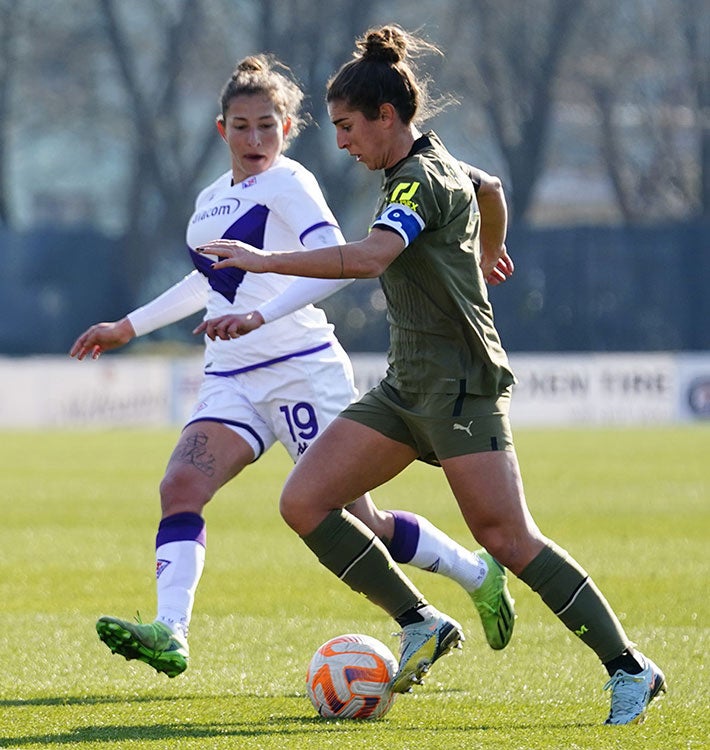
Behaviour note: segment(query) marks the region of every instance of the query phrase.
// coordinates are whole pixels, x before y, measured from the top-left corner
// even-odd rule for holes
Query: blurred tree
[[[709,156],[708,125],[703,123],[703,96],[708,107],[707,28],[708,6],[695,0],[670,1],[628,0],[621,5],[614,0],[602,0],[589,5],[586,23],[606,40],[603,50],[586,40],[589,47],[577,59],[572,77],[577,96],[586,90],[595,109],[598,123],[600,152],[612,185],[620,214],[626,223],[647,222],[707,213],[707,195],[703,198],[701,184],[707,185],[707,176],[703,177]]]
[[[11,120],[11,104],[12,74],[17,65],[17,59],[15,24],[17,13],[16,3],[11,0],[0,0],[0,225],[9,226],[11,222],[8,171],[9,147],[8,141],[9,135],[9,124]]]
[[[361,30],[374,0],[362,0],[356,9],[344,13],[342,7],[325,0],[295,0],[287,4],[270,0],[235,3],[204,0],[149,0],[141,5],[147,27],[137,25],[134,5],[130,14],[118,0],[97,0],[112,62],[125,94],[125,123],[129,130],[130,158],[127,197],[126,272],[129,278],[138,278],[146,263],[146,248],[150,248],[151,260],[160,264],[161,256],[175,258],[170,248],[182,240],[185,219],[189,216],[194,199],[207,177],[205,168],[224,147],[214,127],[219,89],[238,59],[251,52],[272,52],[295,72],[306,92],[312,93],[312,113],[316,122],[328,121],[323,98],[327,76],[333,72],[333,61]],[[330,133],[311,126],[297,139],[292,155],[303,160],[318,176],[335,210],[348,208],[352,178],[342,159],[333,160],[327,157],[335,151]],[[219,72],[219,83],[214,89],[205,117],[195,119],[196,97],[188,95],[195,81],[209,77],[198,73],[199,69]],[[229,39],[229,28],[242,31]]]
[[[181,234],[179,218],[188,215],[195,192],[215,172],[221,143],[212,126],[217,92],[235,61],[249,52],[272,51],[295,71],[311,98],[311,112],[320,125],[306,130],[291,152],[314,170],[344,227],[360,227],[371,206],[369,189],[377,179],[336,151],[322,98],[327,77],[350,56],[354,39],[371,24],[396,21],[411,29],[416,25],[448,54],[436,71],[435,88],[457,91],[462,105],[443,114],[435,126],[446,134],[459,131],[463,140],[476,119],[476,155],[482,141],[496,144],[499,157],[489,160],[491,169],[505,176],[515,220],[530,220],[537,184],[547,176],[550,135],[559,132],[561,84],[567,105],[588,107],[584,141],[568,139],[556,158],[580,168],[576,153],[593,142],[602,144],[620,210],[630,220],[708,211],[710,140],[708,129],[708,5],[706,0],[528,0],[428,0],[416,8],[400,0],[383,5],[372,0],[289,0],[65,0],[60,6],[39,0],[0,0],[0,221],[7,221],[10,200],[21,188],[7,170],[18,154],[44,165],[49,157],[63,181],[45,191],[83,190],[106,211],[110,196],[112,229],[131,234],[126,244],[127,274],[132,277],[145,269],[145,238],[149,237],[154,268]],[[50,132],[30,135],[33,97],[25,91],[41,93],[63,112]],[[653,175],[670,166],[666,206],[648,197],[655,189]],[[14,201],[25,216],[33,198]],[[92,164],[91,174],[80,176],[84,160]],[[691,127],[677,128],[678,118],[694,121]],[[22,182],[36,193],[36,184]],[[8,145],[8,130],[16,136]]]
[[[376,0],[360,0],[356,3],[344,3],[331,0],[292,0],[288,4],[277,0],[261,0],[257,3],[258,19],[254,29],[258,49],[273,52],[293,69],[308,97],[309,110],[316,124],[304,131],[294,143],[291,154],[316,174],[333,210],[341,220],[354,210],[354,196],[361,192],[358,188],[369,181],[364,169],[338,152],[330,125],[325,100],[326,82],[340,65],[349,60],[355,41],[374,21],[374,12],[380,8]],[[362,219],[359,223],[359,232],[364,230]]]
[[[707,220],[710,216],[710,34],[710,6],[706,0],[679,0],[680,25],[687,43],[688,59],[690,73],[692,94],[690,103],[691,111],[696,121],[699,145],[698,149],[700,173],[699,185],[701,217]]]
[[[204,167],[221,143],[214,126],[218,90],[214,91],[213,111],[207,111],[197,126],[190,122],[191,112],[184,107],[191,66],[202,65],[201,54],[210,40],[208,18],[203,0],[167,2],[160,0],[144,0],[141,9],[135,6],[127,13],[126,4],[113,0],[98,0],[104,32],[109,44],[108,49],[125,93],[126,124],[130,129],[130,164],[126,204],[125,268],[128,278],[140,279],[148,262],[159,264],[169,258],[171,266],[175,265],[174,249],[183,245],[184,225],[204,178]],[[208,46],[212,60],[221,59],[223,80],[227,78],[231,63],[226,55],[226,45]],[[145,26],[136,24],[136,12],[143,16]],[[187,256],[183,260],[183,268],[187,270]]]
[[[459,52],[457,74],[463,87],[473,92],[475,97],[481,101],[490,120],[491,134],[498,145],[508,173],[512,214],[520,221],[527,219],[535,188],[544,166],[544,156],[553,119],[556,87],[561,66],[570,50],[574,35],[575,25],[581,17],[587,0],[530,0],[522,4],[517,0],[466,0],[460,4],[462,12],[447,29],[448,40],[445,45],[452,53]],[[467,16],[468,23],[457,22],[463,15]]]

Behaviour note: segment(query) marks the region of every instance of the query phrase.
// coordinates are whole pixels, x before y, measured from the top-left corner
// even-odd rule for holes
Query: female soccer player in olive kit
[[[268,56],[252,56],[242,61],[223,89],[217,126],[231,153],[231,168],[199,194],[187,231],[187,242],[196,270],[157,298],[118,321],[93,325],[75,341],[70,353],[79,360],[125,344],[132,339],[206,308],[208,318],[221,317],[222,323],[203,323],[197,330],[206,332],[205,373],[195,407],[170,458],[160,489],[162,516],[156,537],[157,617],[153,623],[134,623],[114,617],[101,617],[96,625],[99,636],[115,653],[145,662],[172,678],[188,667],[187,634],[196,590],[204,566],[206,538],[203,510],[215,493],[279,440],[295,462],[324,427],[356,396],[351,365],[323,312],[310,305],[349,283],[245,273],[235,269],[217,269],[194,249],[214,238],[238,238],[267,249],[292,245],[309,249],[345,241],[314,177],[304,167],[281,153],[302,123],[300,111],[303,94],[284,67]],[[504,570],[487,552],[473,553],[460,546],[420,515],[398,511],[380,511],[367,494],[350,498],[350,510],[387,542],[395,559],[444,574],[464,587],[479,612],[490,647],[503,649],[512,634],[514,616]],[[484,172],[481,188],[493,196],[496,184]]]
[[[400,663],[392,688],[403,692],[461,639],[460,625],[431,606],[391,560],[385,547],[345,509],[349,500],[394,477],[416,458],[440,464],[473,536],[541,597],[544,602],[599,658],[610,674],[611,710],[606,723],[621,724],[642,721],[650,701],[666,687],[662,670],[633,647],[612,610],[587,573],[570,555],[542,534],[528,511],[508,417],[514,377],[496,331],[484,281],[497,261],[484,255],[480,269],[479,214],[470,180],[434,133],[421,134],[415,125],[427,111],[427,95],[406,58],[409,51],[420,52],[432,46],[393,25],[369,31],[358,43],[355,59],[344,65],[328,85],[327,102],[338,145],[370,169],[384,171],[384,182],[376,217],[366,239],[308,252],[271,253],[226,240],[209,243],[202,251],[222,258],[215,267],[326,278],[379,277],[386,295],[390,325],[389,369],[383,381],[335,419],[311,446],[287,481],[281,497],[281,513],[324,565],[391,615],[402,627]]]

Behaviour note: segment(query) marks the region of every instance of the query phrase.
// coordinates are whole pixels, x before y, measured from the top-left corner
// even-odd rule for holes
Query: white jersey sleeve
[[[277,200],[273,204],[273,212],[287,226],[298,233],[299,244],[308,250],[335,244],[344,244],[345,241],[340,229],[326,204],[316,179],[310,172],[302,169],[298,172],[293,172],[290,179],[284,181]],[[284,249],[293,250],[297,248],[287,247]]]
[[[193,271],[173,286],[151,301],[131,312],[127,316],[138,336],[144,335],[165,326],[178,321],[204,308],[207,301],[209,286],[205,277],[197,272]]]
[[[315,304],[351,284],[355,279],[322,279],[303,277],[297,279],[280,295],[259,306],[257,309],[266,323],[273,321],[298,310],[309,304]]]
[[[266,301],[256,308],[266,323],[272,321],[296,311],[309,304],[315,304],[323,300],[352,283],[355,279],[320,279],[304,277],[299,277],[288,286],[281,295]],[[302,244],[309,249],[345,244],[345,240],[340,229],[331,225],[326,225],[313,230],[303,239]]]

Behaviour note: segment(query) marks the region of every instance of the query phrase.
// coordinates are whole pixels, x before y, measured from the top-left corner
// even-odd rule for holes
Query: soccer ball
[[[391,691],[390,684],[399,664],[390,650],[380,641],[370,636],[357,634],[344,634],[331,639],[320,646],[314,654],[309,665],[306,678],[307,692],[312,704],[320,715],[325,718],[372,719],[384,716],[391,707],[396,694]]]

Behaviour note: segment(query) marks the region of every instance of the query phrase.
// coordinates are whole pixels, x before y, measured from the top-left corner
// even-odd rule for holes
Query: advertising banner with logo
[[[677,413],[680,420],[710,420],[710,368],[708,362],[708,356],[704,354],[683,354],[677,356],[678,368]]]

